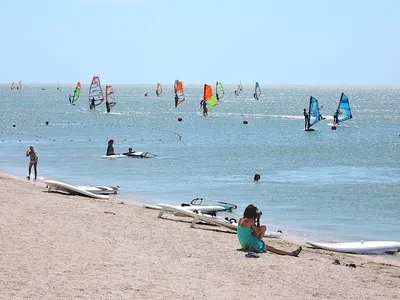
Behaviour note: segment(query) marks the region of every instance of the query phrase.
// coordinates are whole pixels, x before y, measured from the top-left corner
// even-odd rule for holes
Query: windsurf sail
[[[11,86],[11,90],[14,90],[16,87],[14,82],[12,82]]]
[[[235,94],[236,96],[240,95],[240,94],[242,91],[243,90],[241,82],[240,82],[236,90],[235,89]]]
[[[318,102],[319,101],[315,98],[311,96],[310,95],[309,109],[308,128],[312,127],[314,125],[324,118],[322,116],[320,113]]]
[[[253,95],[256,100],[259,100],[259,98],[261,94],[261,90],[258,82],[256,82],[255,85],[255,90],[254,95]]]
[[[104,96],[102,90],[100,80],[98,76],[93,76],[89,91],[89,104],[91,107],[93,101],[94,103],[94,105],[97,106],[101,104],[104,100]]]
[[[181,81],[177,80],[175,80],[174,86],[175,94],[177,101],[176,106],[180,104],[185,100],[183,84]]]
[[[106,88],[106,106],[107,112],[110,112],[112,108],[116,105],[116,100],[115,95],[113,89],[111,85],[107,85]]]
[[[209,111],[213,109],[218,103],[214,95],[213,94],[212,87],[209,85],[205,84],[204,86],[203,101],[207,103],[207,111]]]
[[[216,97],[217,101],[221,100],[224,96],[224,90],[223,86],[221,82],[216,82]]]
[[[161,95],[163,90],[162,91],[162,87],[160,83],[157,83],[156,94],[158,96],[160,96]]]
[[[20,80],[17,87],[17,90],[22,89],[22,83]]]
[[[60,91],[61,91],[61,89],[59,85],[59,81],[57,81],[57,90]]]
[[[78,81],[72,97],[70,95],[70,103],[74,105],[77,100],[78,100],[80,95],[81,85],[79,81]]]
[[[352,118],[352,115],[349,103],[349,100],[347,96],[343,93],[342,92],[338,107],[337,112],[337,123],[339,123],[343,122]]]

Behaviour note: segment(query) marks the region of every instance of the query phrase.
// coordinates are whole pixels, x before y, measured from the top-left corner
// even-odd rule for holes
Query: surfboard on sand
[[[349,253],[354,253],[358,254],[365,253],[373,253],[393,251],[398,251],[400,248],[400,242],[392,241],[361,241],[357,242],[347,242],[341,243],[329,242],[325,242],[320,243],[316,242],[305,242],[314,247],[322,249],[327,250],[338,252]]]
[[[80,196],[85,196],[97,199],[109,199],[109,195],[105,195],[93,193],[84,189],[65,183],[53,180],[45,180],[44,183],[46,183],[49,192],[53,190],[57,190],[67,192],[71,194],[82,195]]]
[[[197,222],[200,221],[223,227],[237,232],[237,223],[232,223],[229,221],[217,216],[217,217],[200,213],[198,212],[190,211],[187,207],[183,207],[166,204],[158,204],[161,208],[157,218],[161,218],[165,212],[171,212],[178,213],[187,217],[194,218],[190,226],[190,227],[194,227]],[[266,232],[264,237],[280,237],[282,234],[281,230],[276,232]]]

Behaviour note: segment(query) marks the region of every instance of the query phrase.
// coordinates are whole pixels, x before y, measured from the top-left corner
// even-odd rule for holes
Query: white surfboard
[[[113,155],[106,155],[101,157],[101,158],[106,159],[110,159],[123,158],[127,158],[127,156],[122,154],[117,154]]]
[[[75,186],[65,183],[53,180],[45,180],[44,183],[46,183],[49,192],[53,190],[59,190],[67,192],[71,194],[76,194],[86,196],[97,199],[109,199],[109,196],[107,195],[96,194],[86,190],[82,189],[77,186]]]
[[[157,158],[157,155],[152,154],[148,152],[136,151],[133,152],[128,154],[124,154],[106,155],[101,157],[104,158],[111,159],[122,158]]]
[[[362,241],[358,242],[347,242],[341,243],[327,242],[323,243],[313,242],[305,242],[314,247],[332,251],[347,253],[372,253],[394,251],[398,251],[400,248],[400,242],[392,241]]]
[[[229,221],[217,216],[212,216],[196,212],[191,211],[185,207],[175,206],[167,204],[157,204],[162,208],[159,213],[158,217],[161,218],[165,212],[173,212],[177,213],[193,218],[191,225],[193,228],[197,222],[201,221],[226,228],[237,232],[237,223],[232,223]],[[264,237],[280,237],[283,233],[279,231],[280,232],[266,232]]]
[[[120,191],[120,187],[118,186],[78,186],[76,187],[87,191],[92,193],[99,194],[116,194]]]

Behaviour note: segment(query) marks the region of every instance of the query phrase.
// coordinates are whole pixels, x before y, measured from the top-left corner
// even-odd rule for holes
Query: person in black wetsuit
[[[309,119],[309,115],[304,107],[303,113],[305,121],[305,129],[308,129],[309,127],[309,122],[310,124]]]

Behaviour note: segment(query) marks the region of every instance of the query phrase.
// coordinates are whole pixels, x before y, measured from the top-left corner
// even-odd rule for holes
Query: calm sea
[[[263,221],[272,228],[284,230],[287,235],[305,240],[338,241],[383,240],[400,240],[399,202],[400,184],[399,150],[400,88],[375,87],[271,86],[261,85],[262,93],[259,102],[252,98],[254,86],[245,86],[241,96],[234,96],[235,85],[225,85],[225,96],[207,117],[203,117],[199,103],[203,94],[203,84],[185,86],[186,101],[174,108],[173,84],[163,85],[163,93],[159,98],[155,94],[156,85],[113,85],[118,102],[111,114],[106,114],[104,103],[94,111],[89,111],[88,84],[83,84],[80,98],[75,106],[69,104],[68,95],[73,93],[75,84],[61,86],[62,91],[58,91],[55,85],[24,85],[22,90],[10,90],[9,85],[0,85],[1,120],[0,141],[0,170],[22,178],[27,175],[28,159],[24,155],[31,143],[36,147],[39,157],[39,178],[59,180],[78,185],[120,185],[121,191],[120,200],[138,199],[142,202],[153,203],[162,202],[174,204],[187,203],[197,197],[237,204],[239,215],[249,203],[257,205],[263,212]],[[327,119],[314,126],[316,132],[305,132],[302,111],[307,107],[310,95],[318,99],[322,113]],[[115,139],[115,152],[125,152],[130,147],[137,151],[147,151],[157,155],[159,159],[101,159],[106,152],[107,140]],[[335,132],[330,127],[342,91],[348,96],[354,119],[343,123]],[[255,173],[262,175],[259,183],[252,182]]]

